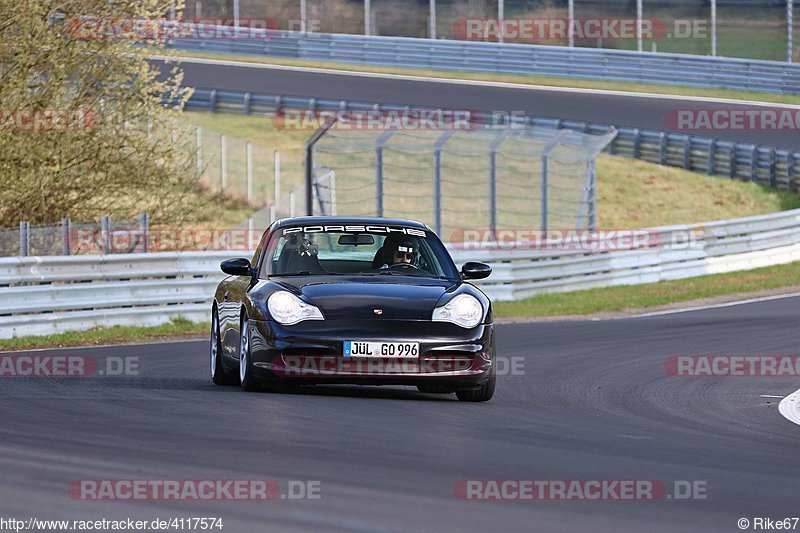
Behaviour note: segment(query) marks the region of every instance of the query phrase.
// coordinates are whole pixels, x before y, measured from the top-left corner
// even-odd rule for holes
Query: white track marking
[[[769,301],[796,297],[800,297],[800,293],[785,294],[762,297],[708,305],[683,308],[647,313],[626,317],[628,319],[658,316],[696,311],[728,307]]]
[[[784,397],[785,396],[771,395],[763,395],[763,394],[759,396],[763,398],[768,398],[783,399]]]
[[[790,421],[800,425],[800,389],[782,400],[779,405],[779,412]]]
[[[524,90],[584,94],[619,96],[648,99],[655,99],[709,103],[740,105],[759,107],[779,107],[785,109],[800,109],[800,105],[781,103],[693,96],[598,89],[536,85],[517,83],[422,76],[403,75],[361,71],[354,71],[314,67],[290,66],[266,63],[198,58],[185,56],[171,57],[153,55],[149,59],[166,61],[253,68],[271,70],[278,70],[315,73],[366,78],[379,78],[410,81],[505,88]]]

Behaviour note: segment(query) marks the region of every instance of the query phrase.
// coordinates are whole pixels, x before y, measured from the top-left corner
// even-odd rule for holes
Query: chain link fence
[[[490,31],[484,40],[614,49],[636,50],[639,45],[636,35],[630,35],[639,14],[636,0],[442,0],[431,2],[424,0],[230,0],[223,2],[212,0],[191,0],[185,4],[184,20],[219,20],[231,25],[236,17],[244,25],[261,22],[271,28],[299,31],[303,28],[311,32],[378,35],[399,37],[464,39],[463,30],[468,22],[503,19],[512,22],[511,29],[502,38]],[[785,61],[789,47],[788,33],[792,27],[797,36],[797,24],[790,25],[788,7],[800,8],[800,0],[641,0],[641,16],[646,25],[641,45],[644,51],[696,54]],[[593,36],[594,21],[618,21],[630,29],[625,30],[616,25]],[[570,18],[578,23],[571,40],[561,29],[563,21]],[[541,24],[536,31],[519,30],[516,21],[534,21],[525,28]],[[793,53],[794,61],[800,60],[796,44]]]
[[[595,157],[617,135],[614,130],[602,135],[592,135],[566,130],[515,125],[510,127],[479,126],[467,131],[433,131],[399,130],[374,131],[329,129],[313,146],[310,153],[314,170],[312,181],[313,213],[324,215],[380,216],[410,218],[427,223],[446,240],[465,228],[488,228],[493,234],[498,228],[563,229],[595,229]]]

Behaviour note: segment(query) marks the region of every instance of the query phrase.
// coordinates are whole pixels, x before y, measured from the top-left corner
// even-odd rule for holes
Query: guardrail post
[[[19,225],[20,230],[19,235],[19,250],[20,256],[26,257],[30,255],[30,226],[28,221],[21,221]]]
[[[738,144],[734,143],[729,153],[729,179],[735,179],[736,175],[737,165],[738,160],[737,155],[737,150]]]
[[[275,98],[275,113],[279,113],[282,107],[282,101],[283,99],[281,95],[277,95]]]
[[[217,98],[218,100],[217,90],[211,90],[209,96],[209,111],[212,112],[216,112],[217,110]]]
[[[789,181],[789,187],[791,191],[792,181],[794,177],[794,172],[795,160],[793,152],[787,152],[787,177]]]
[[[776,151],[774,148],[769,151],[769,181],[771,189],[777,187],[777,162]]]
[[[667,134],[661,131],[659,138],[659,165],[666,165],[667,153],[667,147],[668,141]]]
[[[143,240],[142,252],[147,253],[149,249],[149,216],[147,212],[144,212],[139,215],[139,231],[142,236]]]
[[[750,181],[753,182],[757,181],[758,175],[757,176],[758,164],[758,148],[754,145],[751,152],[751,162],[750,177]]]
[[[491,151],[489,155],[489,221],[490,235],[492,240],[496,240],[497,212],[497,206],[496,202],[497,198],[496,189],[496,151]]]
[[[632,158],[638,160],[640,157],[641,133],[638,128],[634,129],[633,136],[634,134],[633,141],[633,149]]]
[[[244,95],[243,100],[243,110],[244,114],[248,115],[251,114],[251,93],[247,91]]]
[[[62,255],[66,256],[71,255],[70,244],[70,219],[66,217],[61,219],[61,227],[62,249]]]
[[[110,254],[111,250],[111,223],[109,215],[105,215],[101,217],[101,232],[102,250],[102,254]]]
[[[716,172],[716,166],[715,168],[716,160],[716,151],[717,143],[716,139],[710,139],[709,142],[708,152],[707,167],[707,173],[710,175],[714,175]]]
[[[691,170],[691,137],[687,135],[684,137],[683,150],[683,168],[687,170]]]
[[[597,227],[596,220],[596,162],[593,158],[589,163],[590,182],[588,210],[589,216],[589,232],[595,232]]]

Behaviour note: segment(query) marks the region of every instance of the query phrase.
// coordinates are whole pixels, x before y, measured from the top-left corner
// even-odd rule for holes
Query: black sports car
[[[494,394],[496,375],[494,332],[491,303],[484,293],[465,280],[486,278],[492,271],[488,265],[468,261],[459,272],[443,244],[426,224],[404,220],[377,218],[309,217],[275,221],[264,233],[251,261],[246,258],[227,259],[220,267],[228,276],[217,287],[212,308],[211,355],[211,378],[217,384],[239,383],[246,390],[318,383],[395,384],[416,386],[422,392],[453,393],[462,401],[488,401]]]

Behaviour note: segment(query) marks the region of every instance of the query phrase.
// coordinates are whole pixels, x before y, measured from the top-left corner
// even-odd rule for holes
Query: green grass
[[[43,336],[28,336],[9,339],[0,339],[0,351],[23,350],[41,348],[52,348],[116,344],[135,342],[156,341],[193,336],[207,335],[210,329],[210,323],[195,323],[185,319],[177,318],[166,324],[154,327],[125,326],[99,327],[94,329]]]
[[[715,89],[648,83],[618,82],[534,75],[486,73],[413,68],[390,67],[344,63],[302,60],[254,55],[189,52],[174,51],[177,56],[202,58],[281,65],[336,69],[350,71],[370,72],[414,76],[424,76],[441,78],[526,84],[559,87],[579,88],[689,96],[749,100],[775,103],[800,104],[800,96],[727,89]]]
[[[694,278],[638,285],[602,288],[563,293],[544,294],[514,302],[499,302],[494,305],[495,316],[503,318],[529,318],[555,316],[584,315],[596,313],[641,309],[670,304],[750,292],[789,287],[800,285],[800,261],[788,264],[761,268],[748,271],[703,276]]]

